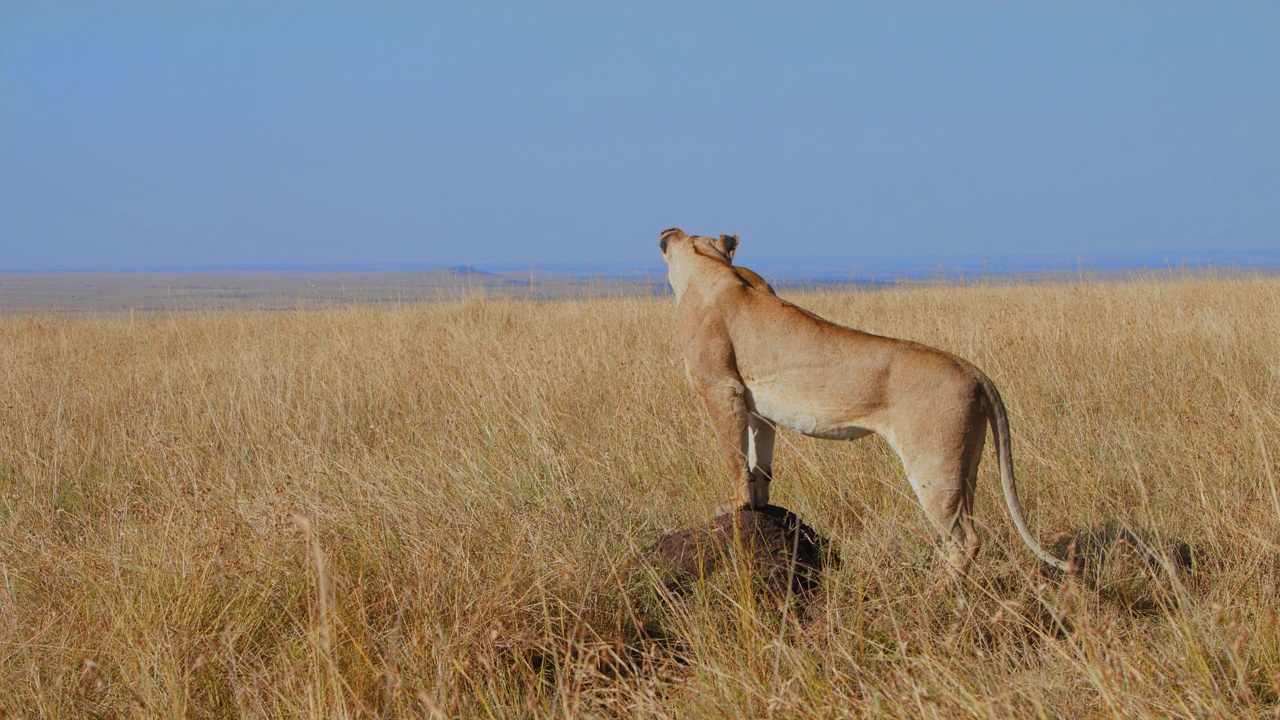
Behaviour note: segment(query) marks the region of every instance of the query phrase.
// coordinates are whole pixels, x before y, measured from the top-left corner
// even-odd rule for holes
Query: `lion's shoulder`
[[[731,266],[736,275],[749,286],[772,295],[776,295],[776,293],[770,284],[761,276],[755,272],[747,268],[739,266]]]

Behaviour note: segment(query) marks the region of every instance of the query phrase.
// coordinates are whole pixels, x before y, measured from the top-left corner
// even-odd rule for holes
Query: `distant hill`
[[[773,280],[792,283],[871,282],[899,279],[953,279],[989,275],[1002,276],[1086,271],[1090,272],[1180,268],[1280,269],[1280,250],[1255,249],[1251,250],[1184,250],[1161,252],[1055,253],[1007,255],[846,255],[801,257],[753,256],[740,253],[735,260]],[[486,265],[488,271],[500,274],[518,273],[583,278],[640,280],[665,278],[666,268],[659,258],[651,262],[543,263],[532,265]]]
[[[889,282],[898,279],[959,279],[985,275],[1008,276],[1085,271],[1093,272],[1180,268],[1280,269],[1280,247],[1273,249],[1226,250],[1209,249],[1141,252],[1058,253],[987,255],[973,254],[929,255],[851,254],[800,257],[756,256],[741,251],[735,261],[775,281],[790,283]],[[424,263],[342,263],[325,265],[279,264],[249,266],[177,267],[144,267],[113,271],[88,271],[103,275],[122,274],[171,275],[264,273],[279,276],[341,274],[413,276],[418,281],[520,282],[526,283],[550,279],[665,283],[666,268],[655,248],[651,259],[622,261],[488,263],[447,265]],[[0,269],[2,275],[47,275],[82,271],[66,270],[6,273]]]

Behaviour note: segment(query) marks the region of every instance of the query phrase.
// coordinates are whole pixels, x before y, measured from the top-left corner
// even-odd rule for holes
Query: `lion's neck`
[[[676,300],[679,301],[688,287],[693,273],[688,263],[678,263],[670,266],[669,269],[668,278],[673,290]]]
[[[736,284],[740,283],[732,273],[731,267],[723,263],[712,262],[700,257],[692,257],[680,262],[674,263],[669,266],[668,278],[673,290],[677,303],[692,286],[696,285],[707,291],[729,279]],[[725,270],[731,271],[725,274]]]

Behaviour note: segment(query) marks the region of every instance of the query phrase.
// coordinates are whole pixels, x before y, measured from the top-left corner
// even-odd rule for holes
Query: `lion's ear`
[[[739,236],[736,234],[721,234],[717,243],[718,248],[731,262],[739,242]]]
[[[683,239],[687,237],[685,233],[681,229],[673,227],[662,231],[660,234],[660,247],[663,254],[666,254],[669,241]]]

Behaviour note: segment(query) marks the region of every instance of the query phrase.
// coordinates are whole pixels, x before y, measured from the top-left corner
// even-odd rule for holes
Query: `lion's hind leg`
[[[962,576],[980,551],[981,541],[975,529],[972,517],[978,467],[985,436],[985,425],[971,425],[969,431],[949,442],[938,443],[939,437],[921,447],[900,449],[892,442],[902,461],[910,483],[926,514],[944,536],[949,564]]]

